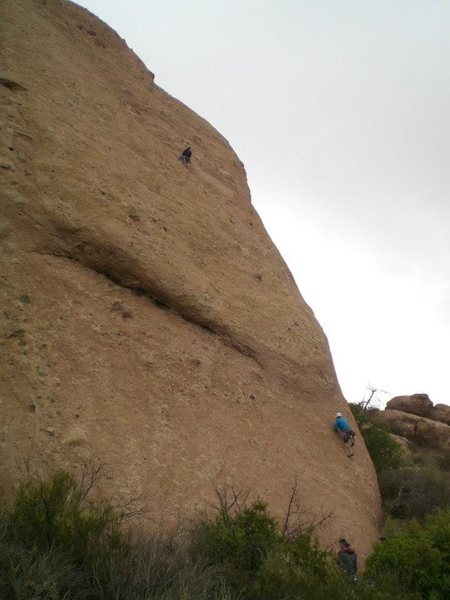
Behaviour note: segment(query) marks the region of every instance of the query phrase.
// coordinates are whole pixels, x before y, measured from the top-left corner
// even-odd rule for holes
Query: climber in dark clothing
[[[351,581],[356,582],[357,578],[357,556],[355,550],[351,546],[346,540],[345,538],[341,538],[339,541],[340,548],[338,552],[338,558],[339,564],[351,580]]]
[[[185,166],[189,165],[191,161],[192,153],[191,147],[190,146],[184,150],[180,156],[179,159]]]

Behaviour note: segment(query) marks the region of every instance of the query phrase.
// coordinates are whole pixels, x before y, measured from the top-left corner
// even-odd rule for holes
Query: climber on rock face
[[[339,547],[338,556],[339,564],[341,567],[353,582],[357,582],[357,556],[355,551],[347,541],[344,537],[339,540]]]
[[[335,421],[334,426],[334,431],[340,433],[345,444],[349,452],[348,456],[350,457],[354,455],[352,448],[355,442],[354,439],[356,434],[355,433],[346,419],[342,415],[340,412],[337,412]]]
[[[186,166],[190,165],[192,155],[192,151],[190,146],[189,145],[182,153],[179,158],[180,161]]]

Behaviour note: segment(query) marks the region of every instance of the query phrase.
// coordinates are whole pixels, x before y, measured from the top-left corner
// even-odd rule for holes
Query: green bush
[[[278,532],[276,521],[266,513],[266,505],[259,500],[248,506],[244,506],[232,514],[228,509],[221,509],[212,520],[203,520],[193,531],[193,540],[192,551],[195,557],[203,556],[209,565],[218,569],[232,589],[236,592],[242,591],[245,599],[247,591],[252,589],[258,572],[268,553],[282,542],[282,535]]]
[[[287,511],[294,521],[293,527],[288,515],[282,529],[268,512],[266,504],[259,500],[247,505],[238,494],[228,502],[222,502],[216,514],[201,520],[190,531],[179,528],[175,534],[148,535],[124,528],[123,515],[106,503],[92,502],[89,498],[95,478],[85,483],[64,472],[59,472],[48,480],[30,479],[19,488],[15,503],[10,510],[0,510],[0,600],[162,600],[392,600],[442,600],[449,591],[449,576],[446,567],[450,561],[450,512],[440,512],[427,519],[424,526],[414,523],[391,535],[384,544],[378,544],[373,555],[369,558],[367,575],[358,582],[350,582],[338,565],[335,555],[320,548],[311,525],[307,528],[297,521],[302,512],[292,508],[295,489]]]
[[[107,557],[96,563],[93,569],[95,576],[95,598],[106,600],[113,598],[121,599],[170,600],[234,600],[220,575],[202,559],[193,560],[189,551],[189,538],[181,530],[175,535],[136,535],[130,538],[130,547],[127,553],[119,557]]]
[[[450,450],[449,450],[442,452],[438,458],[437,459],[437,463],[440,468],[448,472],[450,471]]]
[[[0,600],[80,600],[146,599],[154,600],[233,600],[222,579],[204,560],[193,560],[189,552],[189,539],[182,535],[143,536],[134,534],[124,528],[124,514],[105,503],[93,502],[88,498],[97,476],[78,481],[67,472],[59,472],[47,480],[32,477],[21,485],[12,509],[0,511]]]
[[[376,544],[374,551],[367,561],[366,570],[366,581],[375,584],[387,577],[397,580],[408,593],[417,595],[417,597],[432,600],[444,600],[450,597],[450,511],[441,511],[428,516],[423,526],[412,520],[407,526],[404,532]]]
[[[59,600],[63,598],[78,599],[86,598],[86,588],[84,579],[71,562],[63,555],[54,551],[45,551],[29,550],[10,536],[3,535],[0,540],[0,600],[22,599],[27,600],[34,599]]]
[[[378,475],[386,470],[399,468],[404,463],[404,451],[400,446],[391,436],[387,427],[383,424],[376,422],[376,415],[378,411],[375,409],[370,409],[364,410],[361,404],[350,404],[352,412],[357,422],[365,442],[368,451],[371,457]]]
[[[285,600],[303,599],[308,600],[320,600],[326,598],[330,600],[339,600],[353,597],[353,587],[339,567],[333,556],[319,547],[317,541],[308,534],[300,534],[296,539],[277,547],[266,558],[260,569],[256,582],[254,599],[263,600],[277,600],[281,598]]]
[[[249,506],[239,506],[233,511],[223,506],[214,518],[204,520],[195,530],[193,550],[196,556],[204,556],[210,566],[216,568],[232,591],[242,600],[289,600],[306,599],[310,600],[326,598],[329,600],[353,597],[354,588],[338,566],[336,559],[329,552],[322,550],[314,536],[312,527],[295,527],[296,535],[292,536],[292,531],[282,532],[273,518],[268,514],[266,504],[258,500]]]
[[[28,480],[20,486],[10,518],[15,528],[17,537],[22,540],[26,547],[42,550],[65,551],[77,564],[83,564],[101,551],[104,546],[109,552],[118,553],[126,551],[126,539],[119,527],[121,520],[119,513],[115,512],[110,505],[91,502],[88,498],[88,489],[80,483],[69,473],[60,470],[50,480],[44,481],[39,478]]]
[[[447,473],[432,465],[415,465],[402,467],[396,470],[382,472],[379,476],[380,488],[387,514],[395,519],[409,519],[414,518],[422,520],[431,512],[438,508],[450,509],[450,480]]]

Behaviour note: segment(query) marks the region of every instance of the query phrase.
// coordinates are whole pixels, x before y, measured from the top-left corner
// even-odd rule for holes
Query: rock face
[[[409,440],[405,437],[391,433],[390,434],[391,438],[398,444],[406,455],[410,455],[411,454],[410,445],[411,445]]]
[[[414,443],[443,451],[445,452],[450,451],[450,426],[434,420],[397,410],[389,409],[391,410],[380,411],[376,417],[384,423],[397,434]]]
[[[439,404],[434,406],[427,394],[415,394],[410,396],[399,396],[392,399],[386,404],[386,410],[378,412],[378,418],[399,434],[411,442],[446,452],[450,449],[450,406]]]
[[[306,515],[333,514],[320,537],[329,545],[345,534],[364,556],[378,533],[380,502],[375,472],[360,437],[356,457],[350,461],[331,427],[336,409],[350,413],[338,386],[326,338],[251,205],[244,168],[227,142],[205,121],[157,87],[146,68],[113,31],[81,7],[56,0],[3,0],[0,6],[2,74],[0,85],[2,108],[0,167],[2,182],[0,237],[2,307],[1,354],[1,488],[12,491],[19,478],[18,462],[31,457],[48,468],[75,469],[90,456],[105,462],[112,479],[104,481],[104,492],[120,500],[141,495],[153,518],[165,523],[193,513],[212,499],[215,486],[232,483],[264,497],[275,514],[282,515],[296,476]],[[187,169],[176,158],[187,143],[193,146],[193,164]]]
[[[436,404],[433,408],[430,416],[433,420],[441,422],[450,425],[450,406],[442,404]]]
[[[410,396],[399,396],[392,398],[387,404],[385,409],[389,410],[393,409],[424,417],[430,417],[433,408],[433,404],[427,394],[414,394]]]

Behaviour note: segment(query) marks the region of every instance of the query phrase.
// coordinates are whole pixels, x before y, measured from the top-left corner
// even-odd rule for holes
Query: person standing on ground
[[[355,551],[347,541],[344,537],[339,540],[339,545],[338,558],[339,564],[351,580],[353,582],[357,582],[357,572],[358,568],[357,563],[357,556]]]
[[[337,412],[334,427],[334,431],[340,433],[344,442],[349,452],[348,457],[352,457],[355,453],[351,450],[354,444],[355,433],[346,419],[342,415],[340,412]]]

